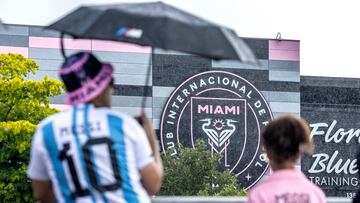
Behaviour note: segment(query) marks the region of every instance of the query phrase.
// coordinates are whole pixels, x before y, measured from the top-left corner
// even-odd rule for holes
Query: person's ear
[[[299,152],[301,153],[305,153],[309,155],[311,155],[313,153],[314,149],[314,145],[312,141],[313,140],[310,140],[306,143],[300,144],[299,148]]]

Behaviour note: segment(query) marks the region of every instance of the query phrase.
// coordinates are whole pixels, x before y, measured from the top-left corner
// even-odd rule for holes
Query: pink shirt
[[[247,203],[251,203],[326,203],[324,192],[320,188],[316,186],[312,183],[305,177],[301,171],[288,169],[286,170],[280,170],[276,171],[268,177],[268,179],[263,182],[249,191]]]

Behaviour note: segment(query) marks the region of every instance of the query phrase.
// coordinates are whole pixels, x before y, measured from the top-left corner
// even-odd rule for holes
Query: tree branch
[[[6,120],[10,112],[14,106],[15,106],[16,102],[13,102],[13,103],[10,107],[5,116],[3,120],[3,122],[6,122]]]
[[[13,102],[11,106],[7,112],[4,119],[2,120],[5,122],[10,112],[15,105],[16,105],[17,101],[19,101],[23,99],[25,99],[23,98],[27,95],[28,91],[26,87],[24,88],[23,86],[23,89],[21,93],[21,95],[17,100],[16,97],[13,99]],[[17,91],[19,90],[15,90],[14,95]]]

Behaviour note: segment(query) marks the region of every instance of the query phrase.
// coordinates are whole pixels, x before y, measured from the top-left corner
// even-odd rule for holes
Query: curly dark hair
[[[284,115],[274,120],[266,127],[262,133],[263,144],[268,155],[272,160],[278,163],[282,163],[285,161],[296,161],[300,152],[305,152],[311,153],[313,149],[313,145],[312,141],[310,137],[310,129],[306,121],[300,118],[295,117],[290,115]]]

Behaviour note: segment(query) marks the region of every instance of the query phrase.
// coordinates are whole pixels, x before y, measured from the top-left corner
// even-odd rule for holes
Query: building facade
[[[74,40],[67,37],[64,41],[67,55],[79,51],[89,51],[96,55],[99,59],[113,64],[115,68],[115,89],[113,97],[113,109],[137,116],[142,110],[142,100],[146,97],[145,111],[152,121],[160,141],[163,151],[176,155],[176,149],[180,146],[196,147],[197,139],[204,139],[212,153],[225,153],[222,161],[224,169],[228,169],[237,175],[243,187],[250,188],[269,172],[265,154],[260,145],[260,131],[272,119],[283,113],[290,113],[300,116],[300,89],[299,56],[299,41],[286,40],[256,39],[248,38],[244,41],[251,47],[259,61],[259,65],[243,64],[236,61],[226,60],[218,61],[178,52],[155,49],[152,54],[150,47],[143,47],[124,43],[93,40]],[[60,50],[59,33],[47,30],[42,27],[33,26],[7,25],[5,29],[0,29],[0,53],[19,53],[38,62],[39,69],[35,75],[30,75],[29,79],[40,80],[46,75],[52,78],[58,78],[57,69],[61,64],[63,60]],[[50,99],[51,104],[58,107],[64,105],[64,94]],[[145,82],[148,74],[149,81]]]

